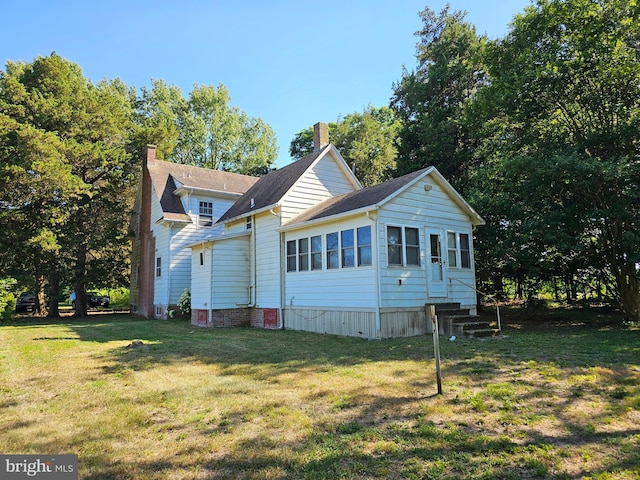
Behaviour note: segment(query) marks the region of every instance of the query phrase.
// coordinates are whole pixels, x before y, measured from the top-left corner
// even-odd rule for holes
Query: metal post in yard
[[[440,354],[439,331],[438,322],[435,307],[435,305],[426,305],[428,308],[430,317],[432,322],[433,332],[433,336],[434,352],[436,367],[437,389],[438,395],[442,395],[442,380],[440,360]]]

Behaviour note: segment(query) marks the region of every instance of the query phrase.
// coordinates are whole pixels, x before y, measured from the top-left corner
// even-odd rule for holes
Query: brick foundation
[[[271,329],[278,329],[281,324],[279,309],[273,308],[240,308],[236,309],[231,309],[215,310],[211,311],[211,319],[209,320],[209,312],[206,310],[192,310],[191,319],[191,324],[195,326],[219,328],[240,327],[247,327]]]

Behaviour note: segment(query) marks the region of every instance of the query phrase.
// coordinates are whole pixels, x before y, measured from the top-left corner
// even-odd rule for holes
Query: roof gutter
[[[184,248],[194,248],[200,246],[204,247],[204,245],[220,241],[232,239],[250,235],[251,232],[247,231],[240,232],[231,234],[223,234],[216,236],[208,237],[191,244],[187,244]]]
[[[374,204],[354,210],[352,210],[338,214],[322,217],[307,221],[302,221],[298,223],[290,223],[276,229],[277,231],[284,232],[300,229],[319,224],[341,220],[350,217],[364,214],[371,220],[375,219],[376,214],[372,212],[377,212],[379,208],[379,204]]]
[[[251,210],[227,219],[223,220],[222,222],[218,221],[217,224],[224,224],[233,222],[239,220],[248,216],[254,215],[265,212],[269,212],[274,215],[276,215],[275,210],[280,207],[280,203],[275,203],[270,205],[260,208],[256,210]]]

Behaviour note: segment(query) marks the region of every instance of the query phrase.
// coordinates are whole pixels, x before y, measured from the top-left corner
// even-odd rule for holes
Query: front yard
[[[178,479],[485,478],[577,478],[628,479],[640,477],[640,331],[591,317],[585,321],[570,318],[546,325],[506,322],[505,336],[497,339],[441,341],[444,395],[437,397],[431,336],[373,342],[297,332],[238,329],[201,330],[180,321],[146,321],[123,315],[96,315],[87,320],[62,319],[56,322],[28,319],[0,327],[0,453],[78,454],[81,479]],[[131,346],[133,340],[142,340],[143,346]]]

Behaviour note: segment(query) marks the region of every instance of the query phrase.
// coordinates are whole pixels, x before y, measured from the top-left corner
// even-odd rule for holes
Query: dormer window
[[[212,226],[213,222],[213,202],[199,201],[199,206],[198,227],[208,227]]]

